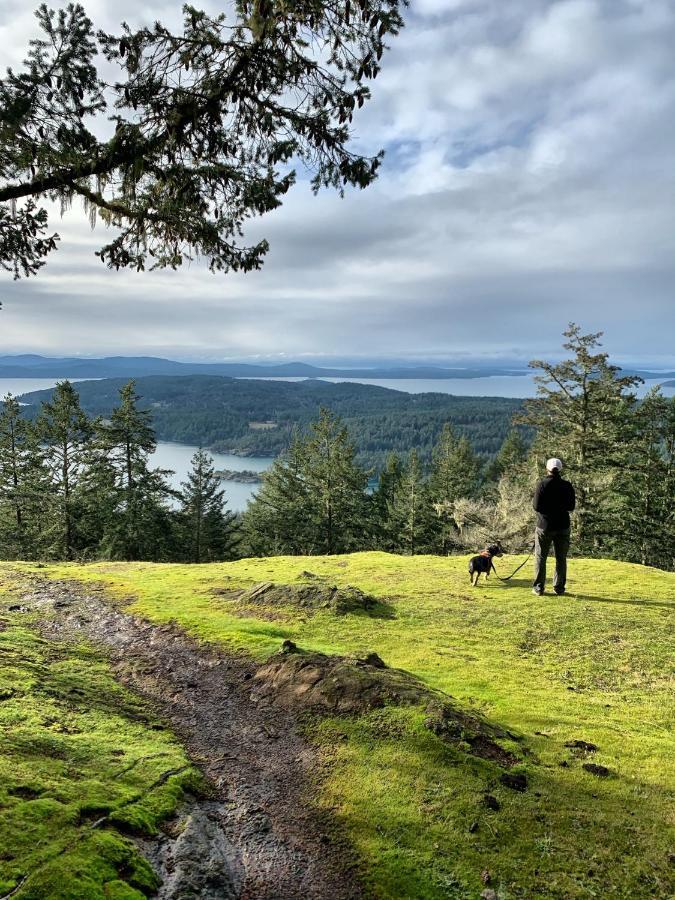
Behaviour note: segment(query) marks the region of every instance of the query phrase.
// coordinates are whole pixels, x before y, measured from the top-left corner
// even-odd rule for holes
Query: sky
[[[383,147],[387,154],[380,179],[366,191],[351,190],[343,200],[328,191],[313,197],[304,172],[281,209],[257,221],[249,236],[269,238],[271,249],[261,273],[213,275],[198,263],[177,273],[111,273],[93,254],[107,240],[104,225],[92,230],[79,206],[52,222],[62,237],[61,247],[35,279],[0,284],[0,351],[82,355],[147,353],[187,359],[267,358],[272,359],[389,358],[440,361],[472,356],[529,358],[554,353],[569,320],[589,331],[604,330],[606,349],[617,359],[674,367],[675,302],[675,2],[660,0],[411,0],[404,29],[383,59],[383,72],[372,85],[373,97],[355,120],[354,147],[370,154]],[[141,5],[131,0],[83,0],[96,25],[115,32],[120,19],[176,21],[181,3],[159,0]],[[36,27],[26,0],[0,0],[0,63],[16,65]]]

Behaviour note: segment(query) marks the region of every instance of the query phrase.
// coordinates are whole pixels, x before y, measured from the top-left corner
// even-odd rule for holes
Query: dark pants
[[[565,589],[567,570],[567,555],[570,543],[570,529],[551,531],[546,531],[537,527],[535,531],[535,575],[533,586],[539,588],[543,591],[545,586],[547,558],[552,544],[554,548],[556,566],[553,582],[553,587],[557,591],[562,593]]]

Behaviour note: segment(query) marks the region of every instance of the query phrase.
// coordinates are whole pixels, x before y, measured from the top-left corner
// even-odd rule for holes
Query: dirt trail
[[[21,594],[21,605],[28,610],[46,612],[40,628],[45,636],[59,641],[83,636],[106,647],[119,680],[146,698],[157,713],[167,719],[194,759],[217,788],[218,798],[196,804],[185,811],[186,825],[177,837],[163,836],[157,841],[142,841],[142,849],[165,880],[160,898],[203,898],[243,900],[348,900],[365,896],[357,878],[353,854],[337,838],[330,818],[307,805],[307,795],[318,761],[314,751],[298,732],[294,712],[250,700],[250,681],[257,667],[249,660],[202,647],[172,626],[157,626],[130,615],[104,601],[99,588],[85,589],[76,583],[34,578]]]

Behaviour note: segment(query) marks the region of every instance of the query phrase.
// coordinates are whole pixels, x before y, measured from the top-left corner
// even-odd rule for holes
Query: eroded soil
[[[143,851],[165,880],[158,896],[165,898],[235,898],[239,900],[346,899],[364,897],[353,854],[330,815],[312,806],[311,793],[321,762],[299,730],[298,711],[271,703],[263,696],[251,699],[251,682],[258,670],[253,661],[198,644],[173,627],[152,625],[103,600],[101,589],[34,577],[28,583],[22,576],[21,607],[26,611],[41,612],[41,632],[54,641],[84,638],[106,647],[116,676],[131,689],[145,697],[160,716],[165,718],[214,787],[214,798],[189,804],[158,840],[140,842]]]

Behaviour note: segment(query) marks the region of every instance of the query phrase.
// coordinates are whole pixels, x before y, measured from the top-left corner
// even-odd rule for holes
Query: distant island
[[[499,397],[455,396],[443,393],[407,393],[378,386],[349,382],[334,383],[317,380],[287,381],[236,379],[220,376],[142,376],[135,381],[138,394],[142,397],[141,406],[151,411],[157,436],[159,441],[174,441],[240,457],[275,457],[290,445],[295,429],[302,430],[316,419],[323,405],[344,419],[357,450],[359,464],[379,471],[392,451],[404,455],[415,446],[424,464],[429,462],[433,445],[446,422],[451,422],[458,434],[468,436],[476,453],[485,461],[495,456],[511,426],[512,418],[521,411],[523,400]],[[127,379],[119,378],[79,382],[76,386],[83,407],[89,415],[107,417],[119,400],[119,391]],[[37,415],[41,401],[50,400],[52,389],[22,394],[26,416]]]
[[[223,469],[215,471],[215,475],[222,480],[250,484],[262,483],[262,473],[250,470],[235,470]]]

